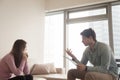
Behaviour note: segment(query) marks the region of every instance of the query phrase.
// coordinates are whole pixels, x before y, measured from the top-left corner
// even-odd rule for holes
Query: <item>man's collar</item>
[[[89,47],[90,51],[94,52],[97,47],[98,43],[97,40],[94,45],[94,46],[92,51],[89,45]]]

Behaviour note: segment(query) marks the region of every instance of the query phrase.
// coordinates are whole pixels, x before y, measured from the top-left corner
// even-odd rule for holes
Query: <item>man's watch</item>
[[[87,71],[87,67],[86,65],[85,71]]]

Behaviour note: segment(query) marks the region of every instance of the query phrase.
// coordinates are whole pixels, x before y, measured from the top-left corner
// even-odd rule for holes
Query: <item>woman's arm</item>
[[[6,62],[8,66],[10,69],[10,71],[16,75],[20,75],[23,74],[23,70],[25,65],[25,61],[26,63],[25,59],[22,59],[21,63],[19,67],[20,68],[17,68],[14,61],[14,57],[12,55],[8,55],[7,59],[6,57]]]
[[[28,67],[28,63],[27,60],[25,64],[24,71],[23,69],[24,74],[30,74],[29,65]]]

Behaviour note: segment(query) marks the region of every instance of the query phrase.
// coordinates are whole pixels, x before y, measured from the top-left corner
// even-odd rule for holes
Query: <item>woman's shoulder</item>
[[[13,58],[13,55],[10,53],[9,53],[5,55],[4,58],[5,60],[9,60]]]

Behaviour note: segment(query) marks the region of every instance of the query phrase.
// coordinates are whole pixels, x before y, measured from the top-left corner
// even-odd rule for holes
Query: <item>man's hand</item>
[[[78,70],[81,71],[85,71],[87,67],[86,65],[82,64],[78,64],[77,67]]]
[[[65,50],[67,54],[73,58],[73,59],[76,58],[72,53],[71,49],[66,48],[68,49]]]

